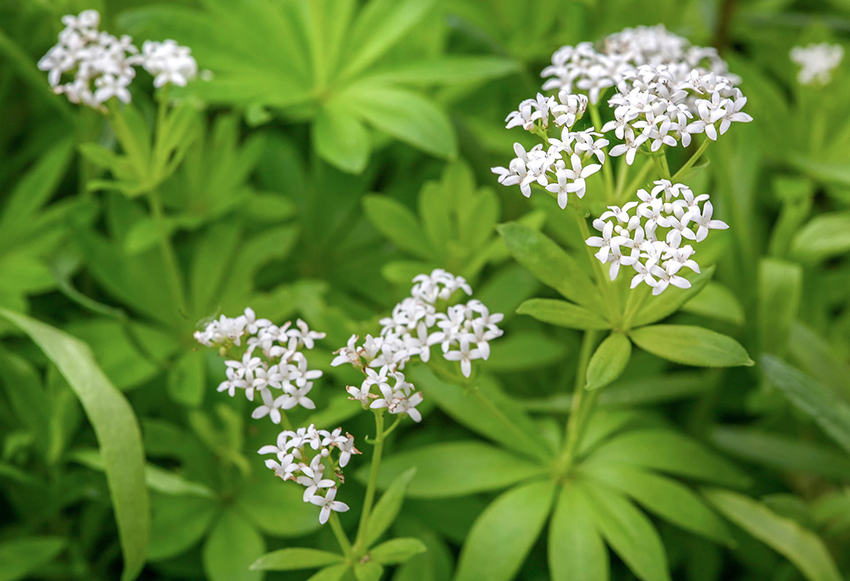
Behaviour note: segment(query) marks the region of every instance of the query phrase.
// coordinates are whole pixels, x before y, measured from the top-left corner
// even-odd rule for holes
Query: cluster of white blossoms
[[[609,273],[611,280],[617,279],[621,265],[631,266],[636,273],[631,280],[631,289],[643,282],[652,287],[654,295],[658,295],[671,285],[681,288],[690,288],[690,282],[678,273],[684,266],[698,273],[700,266],[691,258],[695,253],[693,246],[684,241],[702,242],[711,230],[728,228],[726,223],[713,219],[713,207],[707,194],[696,195],[684,184],[673,184],[668,180],[657,180],[651,192],[641,189],[637,194],[640,201],[630,202],[621,207],[612,206],[592,223],[603,235],[588,238],[585,243],[600,250],[594,256],[604,264],[610,264]]]
[[[394,307],[391,316],[381,320],[382,329],[378,337],[368,335],[359,346],[357,335],[350,338],[346,347],[339,349],[331,365],[336,366],[348,363],[363,371],[365,377],[361,385],[346,387],[351,398],[372,409],[387,408],[390,414],[405,414],[418,423],[422,418],[416,407],[422,400],[422,396],[401,372],[407,362],[416,357],[425,362],[429,361],[433,345],[440,344],[443,357],[451,361],[459,361],[463,375],[469,378],[473,359],[488,359],[490,352],[489,342],[504,333],[497,325],[503,318],[503,314],[492,314],[482,302],[474,299],[462,304],[449,305],[449,301],[458,290],[472,296],[472,289],[463,277],[453,275],[441,269],[436,269],[429,275],[423,274],[415,277],[411,295]]]
[[[332,512],[345,512],[349,510],[348,504],[336,500],[338,484],[345,482],[341,469],[347,465],[352,454],[361,454],[354,446],[354,437],[350,434],[342,435],[341,427],[332,431],[318,430],[312,424],[308,427],[282,431],[278,436],[276,444],[264,446],[257,452],[263,455],[274,454],[277,459],[266,459],[265,464],[279,478],[296,482],[304,487],[303,500],[321,507],[319,518],[320,524],[326,524]]]
[[[179,46],[175,41],[155,42],[145,42],[141,53],[132,43],[132,38],[126,35],[119,38],[99,29],[101,15],[95,10],[85,10],[77,16],[67,15],[61,19],[65,27],[59,34],[57,43],[39,60],[38,69],[48,72],[48,80],[55,93],[64,95],[73,103],[79,103],[97,109],[114,97],[125,103],[132,101],[129,87],[136,75],[135,66],[140,65],[155,76],[154,86],[161,87],[169,83],[183,86],[197,75],[197,65],[188,48]]]
[[[843,61],[844,51],[843,46],[836,44],[820,43],[818,44],[811,44],[804,47],[800,46],[793,47],[790,52],[790,59],[801,67],[797,77],[799,83],[805,85],[825,85],[832,81],[832,71]]]
[[[544,142],[527,151],[520,143],[514,146],[516,157],[505,167],[492,168],[504,186],[518,185],[527,198],[534,182],[557,196],[559,205],[564,209],[570,192],[581,198],[585,192],[585,178],[597,172],[606,161],[607,134],[617,140],[609,152],[612,157],[625,156],[626,163],[632,164],[639,150],[652,154],[664,147],[689,146],[693,135],[702,133],[712,140],[725,133],[733,122],[747,122],[753,119],[742,110],[747,100],[736,86],[738,79],[727,72],[726,65],[713,48],[693,46],[685,39],[660,26],[629,29],[607,37],[598,49],[591,43],[563,47],[554,54],[551,65],[545,69],[543,90],[558,90],[557,97],[547,97],[542,94],[522,102],[506,119],[508,128],[519,126],[543,138]],[[595,107],[601,96],[610,87],[615,92],[607,102],[613,118],[601,126],[574,130],[574,126],[589,105]],[[552,136],[550,129],[561,134]]]
[[[259,419],[267,416],[276,424],[281,423],[281,411],[301,406],[308,409],[315,409],[315,404],[309,397],[314,380],[322,376],[322,371],[309,369],[307,359],[300,349],[313,349],[316,340],[324,339],[326,334],[310,330],[306,323],[299,318],[294,326],[289,321],[282,326],[273,325],[268,319],[257,319],[253,310],[246,307],[244,314],[235,318],[222,317],[207,324],[204,330],[195,332],[195,339],[204,346],[219,348],[220,354],[229,358],[225,361],[227,378],[218,388],[219,392],[227,392],[232,398],[238,390],[244,390],[247,399],[253,402],[258,391],[261,403],[252,413],[252,418]]]

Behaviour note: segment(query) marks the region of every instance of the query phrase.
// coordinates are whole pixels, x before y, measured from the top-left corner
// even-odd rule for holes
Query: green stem
[[[587,421],[598,396],[598,390],[588,391],[584,389],[588,364],[594,348],[598,339],[599,331],[590,330],[585,331],[581,347],[570,414],[567,426],[567,438],[562,457],[562,467],[565,472],[570,469],[578,451]]]
[[[603,270],[603,266],[595,257],[590,247],[584,244],[588,256],[595,274],[600,291],[604,296],[603,298],[608,306],[609,316],[616,317],[618,309],[613,308],[616,306],[610,294],[611,286],[611,281],[606,275]],[[581,235],[582,239],[586,241],[591,236],[584,216],[581,210],[577,209],[575,215]]]
[[[603,163],[602,165],[603,177],[606,189],[606,203],[611,205],[616,203],[615,188],[612,169],[609,163]],[[602,123],[597,104],[590,104],[589,109],[592,123],[597,131],[601,130]],[[610,158],[606,158],[606,162],[610,162]],[[605,148],[606,157],[607,155],[607,148]]]
[[[366,536],[369,520],[374,503],[376,493],[384,440],[384,419],[383,410],[377,410],[374,412],[376,424],[376,433],[372,461],[370,470],[370,474],[357,534],[353,550],[356,557],[367,549],[366,544],[367,541]]]
[[[391,434],[397,427],[400,423],[402,419],[402,415],[399,415],[390,427],[384,432],[383,437],[385,438]]]
[[[696,163],[706,150],[712,141],[706,137],[694,155],[669,179],[674,183],[678,182],[691,167]]]
[[[352,547],[348,538],[339,521],[338,514],[332,511],[329,521],[333,532],[345,556],[348,557],[352,551]]]
[[[628,172],[629,167],[624,158],[620,158],[618,162],[618,166],[617,179],[616,181],[617,185],[615,192],[615,199],[619,200],[624,190],[625,182]]]
[[[631,328],[632,320],[636,314],[638,314],[643,306],[651,295],[651,291],[649,285],[641,285],[630,293],[623,318],[623,327],[627,330]]]

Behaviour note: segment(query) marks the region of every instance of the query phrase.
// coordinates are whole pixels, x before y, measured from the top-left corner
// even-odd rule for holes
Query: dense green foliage
[[[844,0],[6,0],[0,3],[0,481],[0,581],[137,579],[431,581],[775,580],[841,581],[850,575],[850,61],[841,62],[828,85],[801,85],[789,50],[820,41],[849,46],[850,2]],[[699,141],[669,157],[695,191],[711,193],[717,216],[730,225],[700,246],[701,273],[658,296],[608,280],[584,244],[586,219],[538,190],[528,199],[498,184],[490,166],[506,165],[518,130],[505,130],[504,116],[541,88],[540,73],[558,47],[601,39],[626,27],[661,24],[699,45],[716,46],[740,81],[753,122],[736,124],[691,168]],[[352,508],[324,527],[298,487],[272,477],[255,452],[280,431],[267,420],[253,420],[249,403],[215,391],[226,371],[222,360],[192,337],[211,317],[237,315],[247,307],[278,324],[299,317],[326,334],[309,358],[324,374],[311,394],[317,409],[291,409],[292,424],[352,432],[363,455],[352,457],[340,496]],[[504,313],[503,332],[468,379],[442,359],[404,369],[423,396],[421,424],[406,420],[388,429],[348,398],[344,386],[363,380],[350,368],[329,365],[351,335],[377,334],[380,320],[408,293],[413,277],[440,268],[466,278],[492,313]],[[96,111],[53,94],[37,62],[56,41],[63,15],[99,9],[104,29],[142,41],[172,38],[193,50],[202,78],[184,87],[132,86],[132,104]],[[617,195],[626,184],[644,187],[670,169],[618,161]],[[596,217],[605,206],[589,192],[586,209]],[[588,179],[588,190],[602,188],[602,172]]]

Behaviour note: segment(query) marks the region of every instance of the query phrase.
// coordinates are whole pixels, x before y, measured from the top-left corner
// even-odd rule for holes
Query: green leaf
[[[650,298],[640,311],[634,316],[633,320],[627,322],[628,326],[632,328],[639,327],[650,324],[670,316],[681,308],[690,300],[698,295],[705,287],[712,278],[715,268],[711,266],[698,275],[688,277],[691,283],[691,287],[687,289],[669,288],[660,295]]]
[[[596,313],[605,311],[605,306],[601,299],[599,289],[575,260],[548,237],[531,227],[515,222],[511,222],[498,227],[508,249],[518,262],[542,282],[553,288],[566,298],[587,308]]]
[[[800,265],[764,257],[759,264],[758,313],[758,326],[761,352],[783,354],[799,310],[802,293],[803,275]]]
[[[437,157],[451,159],[457,155],[457,142],[454,129],[448,116],[431,101],[412,91],[387,85],[378,85],[360,82],[349,87],[339,94],[338,99],[345,104],[346,110],[365,121],[378,130]]]
[[[620,376],[628,363],[631,356],[631,343],[627,337],[621,333],[614,332],[600,344],[590,359],[587,370],[585,389],[591,390],[607,386]]]
[[[556,485],[550,479],[530,483],[511,489],[500,496],[482,513],[473,526],[461,551],[455,581],[508,581],[515,577],[543,528],[552,504]]]
[[[371,146],[369,135],[362,123],[341,108],[330,103],[320,110],[311,127],[311,134],[316,153],[331,165],[349,173],[360,174],[366,167],[369,157]]]
[[[677,526],[719,543],[734,547],[732,534],[725,522],[713,511],[693,492],[687,487],[672,479],[626,466],[607,465],[603,466],[580,468],[582,474],[613,488],[631,497],[648,510]]]
[[[342,69],[341,77],[352,78],[382,56],[405,36],[414,25],[422,20],[423,16],[434,6],[436,0],[374,0],[365,5],[357,17],[351,29],[346,56],[346,66]]]
[[[593,453],[588,461],[594,465],[627,465],[639,466],[699,480],[736,487],[745,487],[749,485],[749,478],[731,463],[710,451],[697,441],[681,434],[667,429],[640,429],[618,435],[601,446]]]
[[[491,377],[484,375],[480,376],[478,385],[472,389],[467,389],[445,382],[436,376],[430,368],[424,366],[410,370],[411,380],[424,391],[426,398],[433,399],[441,409],[453,419],[466,427],[523,455],[530,455],[544,462],[549,462],[556,450],[539,433],[531,419],[515,404],[515,400],[505,395]]]
[[[795,405],[815,420],[827,434],[850,453],[850,404],[822,384],[805,375],[776,356],[764,354],[760,361],[762,369],[768,381],[776,387]]]
[[[375,228],[401,249],[426,260],[432,259],[434,254],[423,230],[413,212],[399,202],[387,196],[375,195],[368,195],[363,197],[363,205],[366,216]]]
[[[601,537],[595,526],[588,500],[579,487],[571,482],[562,487],[552,519],[548,541],[548,556],[550,573],[553,581],[606,581],[610,578],[608,553]]]
[[[407,495],[412,498],[440,498],[466,495],[478,492],[498,490],[546,472],[544,466],[534,464],[516,455],[481,442],[469,441],[434,444],[395,454],[382,463],[378,486],[384,488],[410,468],[416,468],[416,472],[409,485]]]
[[[166,385],[169,396],[175,401],[188,407],[197,407],[202,403],[206,386],[206,353],[202,351],[188,351],[179,358],[169,372]]]
[[[649,519],[622,495],[604,487],[593,487],[581,481],[580,486],[588,498],[595,525],[601,532],[603,536],[634,574],[643,581],[669,581],[670,577],[667,568],[667,561],[663,545],[657,532]]]
[[[202,556],[204,570],[209,581],[260,581],[263,577],[263,572],[250,569],[252,564],[262,555],[266,547],[263,537],[250,523],[233,510],[223,512],[211,531],[203,547]]]
[[[333,565],[323,569],[309,578],[308,581],[340,581],[349,570],[349,564],[341,564],[339,565]]]
[[[557,299],[531,299],[522,303],[517,310],[517,314],[527,314],[540,321],[563,327],[584,330],[603,330],[611,328],[611,324],[595,313],[584,307],[565,301]]]
[[[500,339],[491,345],[491,354],[486,364],[489,371],[525,371],[541,369],[563,360],[566,349],[562,342],[538,332],[515,331]]]
[[[681,307],[681,311],[730,323],[739,326],[745,323],[745,315],[743,307],[734,293],[725,286],[714,282],[709,282],[701,292],[688,301]]]
[[[808,474],[818,474],[843,481],[850,481],[850,459],[842,452],[820,444],[756,429],[725,426],[714,428],[711,433],[711,441],[719,448],[734,456],[783,470]]]
[[[303,491],[296,486],[281,486],[281,481],[266,470],[262,471],[239,492],[234,505],[261,531],[274,536],[288,538],[298,537],[318,530],[321,526],[318,521],[317,514],[314,506],[303,502],[302,495]]]
[[[0,315],[25,332],[44,352],[63,375],[80,401],[95,432],[105,467],[106,476],[115,512],[124,560],[123,580],[135,579],[143,567],[149,539],[150,523],[149,497],[145,482],[144,467],[145,459],[140,428],[131,407],[123,395],[113,386],[97,366],[89,349],[84,343],[60,331],[23,315],[0,308]]]
[[[369,517],[366,533],[366,546],[372,546],[393,523],[400,512],[406,491],[416,472],[417,468],[413,467],[399,475],[390,485],[375,505]]]
[[[765,505],[743,495],[725,490],[714,489],[703,492],[710,502],[731,521],[787,558],[811,581],[841,581],[842,577],[837,568],[828,550],[820,538],[794,521],[777,515],[769,510]]]
[[[371,549],[369,553],[372,559],[376,562],[383,565],[392,565],[401,564],[418,554],[425,552],[427,548],[421,540],[414,538],[397,538],[385,542]]]
[[[201,497],[153,495],[152,504],[153,513],[151,527],[151,539],[148,556],[151,561],[164,560],[181,554],[197,544],[209,529],[219,505],[214,501]]]
[[[16,581],[24,579],[34,572],[54,559],[66,546],[65,538],[41,536],[42,537],[27,537],[11,539],[0,543],[0,581]]]
[[[505,76],[519,71],[521,67],[517,61],[501,57],[485,56],[447,55],[434,59],[406,62],[379,69],[367,76],[371,81],[419,85],[460,83],[466,84]]]
[[[44,412],[50,408],[50,401],[37,372],[27,360],[11,352],[0,352],[0,378],[4,384],[5,392],[12,409],[21,421],[36,436],[36,444],[46,454],[46,439],[50,431],[49,415]]]
[[[744,348],[735,340],[727,336],[701,327],[680,325],[652,325],[630,331],[629,336],[637,346],[659,357],[681,364],[705,367],[717,367],[750,366],[754,364]]]
[[[791,253],[793,257],[804,262],[815,263],[837,256],[843,255],[850,251],[850,212],[837,212],[818,215],[802,227],[793,240],[791,247]]]
[[[383,575],[384,567],[374,561],[367,561],[365,562],[359,562],[355,564],[353,570],[356,581],[379,581]]]
[[[251,570],[264,570],[283,571],[318,568],[344,562],[342,555],[326,551],[309,548],[287,548],[265,554],[251,565]]]

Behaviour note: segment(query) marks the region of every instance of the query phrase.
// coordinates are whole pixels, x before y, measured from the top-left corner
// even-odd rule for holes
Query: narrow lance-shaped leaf
[[[579,487],[571,482],[562,487],[551,522],[548,543],[548,556],[550,573],[554,581],[609,581],[609,557],[603,540],[596,528],[590,510],[589,501]]]
[[[787,558],[800,570],[809,581],[841,581],[842,577],[823,541],[812,532],[802,527],[795,521],[775,514],[763,504],[739,493],[717,489],[713,489],[703,492],[709,501],[731,521],[737,524],[753,536],[762,541]]]
[[[286,548],[268,553],[260,558],[251,565],[251,569],[256,570],[289,571],[289,570],[308,569],[323,567],[343,562],[343,557],[339,554],[311,548]]]
[[[555,490],[555,484],[550,479],[527,484],[510,490],[499,497],[477,519],[468,536],[461,552],[455,581],[508,581],[515,577],[540,533],[549,514]]]
[[[66,547],[66,540],[60,537],[43,537],[28,537],[14,538],[0,543],[0,581],[16,581],[26,579],[30,575],[55,558]]]
[[[687,289],[669,288],[662,294],[650,298],[643,307],[631,320],[626,322],[630,328],[635,328],[650,324],[672,315],[691,299],[699,294],[711,279],[714,272],[714,266],[710,266],[700,274],[690,277],[691,287]]]
[[[631,356],[631,343],[627,337],[620,333],[613,333],[601,343],[590,359],[587,370],[585,388],[589,390],[601,388],[611,383],[620,376],[628,363]]]
[[[427,549],[423,542],[415,538],[395,538],[387,541],[373,548],[370,552],[372,559],[376,562],[383,565],[392,565],[404,563],[415,555],[425,552]]]
[[[395,479],[376,504],[369,518],[366,534],[366,545],[371,547],[392,524],[395,520],[400,510],[408,487],[416,472],[417,468],[413,467],[404,472]]]
[[[705,367],[751,366],[753,363],[746,351],[738,342],[727,336],[701,327],[680,325],[652,325],[630,331],[629,336],[637,346],[659,357],[681,364]]]
[[[364,170],[368,161],[371,145],[367,130],[357,118],[330,103],[319,112],[311,128],[313,144],[318,154],[330,164],[346,172],[358,174]]]
[[[527,314],[543,322],[568,328],[584,330],[602,330],[611,328],[610,323],[592,311],[584,307],[561,300],[555,299],[531,299],[522,303],[517,310],[517,314]]]
[[[413,212],[399,202],[387,196],[373,195],[368,195],[363,198],[363,205],[366,216],[375,227],[379,231],[399,248],[426,260],[432,259],[434,254],[426,236]]]
[[[29,335],[57,367],[79,399],[95,431],[100,448],[115,513],[124,560],[124,571],[122,577],[125,581],[135,578],[143,567],[149,539],[150,523],[150,509],[144,469],[145,459],[140,429],[134,413],[126,399],[109,381],[97,365],[88,347],[80,341],[54,328],[17,313],[0,308],[0,314]]]

